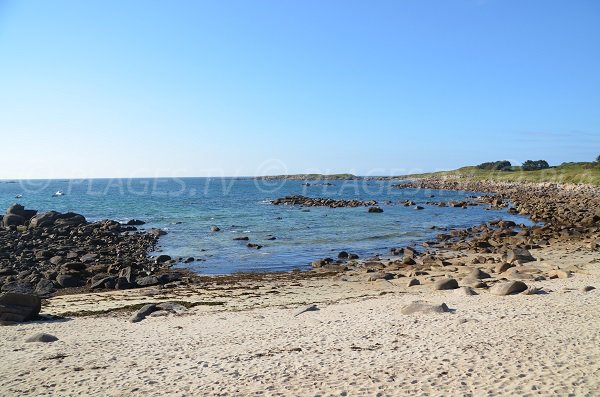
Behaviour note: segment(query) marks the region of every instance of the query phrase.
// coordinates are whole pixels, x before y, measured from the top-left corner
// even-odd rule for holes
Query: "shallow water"
[[[342,250],[358,253],[362,256],[387,253],[388,249],[428,240],[440,232],[429,227],[465,227],[500,218],[513,220],[519,223],[531,223],[526,217],[510,215],[504,210],[486,210],[485,206],[469,207],[465,209],[424,205],[426,201],[463,200],[478,193],[412,189],[393,189],[390,181],[330,181],[310,182],[312,186],[304,186],[303,181],[265,181],[228,178],[172,178],[168,179],[125,179],[6,181],[0,182],[0,205],[5,208],[16,201],[28,208],[40,210],[74,211],[83,214],[88,220],[113,219],[124,221],[135,218],[148,222],[142,228],[158,227],[167,230],[168,234],[160,238],[159,250],[174,257],[192,257],[203,260],[189,264],[195,271],[207,274],[224,274],[242,271],[281,271],[307,268],[312,260],[327,256],[333,256]],[[367,213],[366,207],[348,208],[277,206],[269,204],[268,200],[294,194],[302,194],[306,196],[369,200],[374,199],[380,202],[383,213]],[[250,242],[264,245],[260,250],[246,248],[247,241],[233,241],[235,236],[249,236]],[[409,199],[426,208],[421,211],[397,203]],[[212,224],[220,227],[221,232],[211,232]],[[53,192],[64,191],[64,196],[52,197]],[[277,238],[273,241],[267,240],[271,235]],[[22,198],[14,198],[18,194],[23,194]],[[393,204],[383,204],[388,199]]]

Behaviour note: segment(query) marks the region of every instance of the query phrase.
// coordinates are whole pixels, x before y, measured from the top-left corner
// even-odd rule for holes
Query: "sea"
[[[384,180],[270,180],[246,178],[137,178],[129,179],[39,180],[0,181],[0,206],[6,208],[15,202],[39,211],[77,212],[91,221],[113,219],[122,222],[137,218],[147,223],[139,229],[160,228],[168,232],[160,238],[155,254],[167,254],[174,258],[194,257],[196,261],[184,265],[201,274],[229,274],[239,272],[266,272],[310,269],[310,263],[318,258],[335,257],[341,251],[357,253],[361,258],[389,254],[389,248],[416,245],[433,238],[443,229],[466,227],[501,218],[530,225],[531,221],[523,216],[510,214],[504,209],[490,209],[485,206],[472,206],[465,209],[424,204],[430,201],[460,201],[484,194],[479,192],[420,189],[398,189],[391,186],[403,182]],[[366,207],[348,208],[306,207],[269,204],[271,200],[290,195],[344,199],[377,200],[384,213],[368,213]],[[425,209],[421,210],[400,203],[410,199]],[[247,242],[263,245],[261,249],[247,248]],[[235,241],[238,236],[247,236],[250,241]],[[217,232],[211,231],[212,225],[221,229]]]

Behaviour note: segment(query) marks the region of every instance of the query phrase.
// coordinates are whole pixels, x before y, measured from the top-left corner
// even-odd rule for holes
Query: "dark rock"
[[[249,239],[249,237],[245,236],[242,236],[238,237],[234,237],[233,240],[238,241],[248,241]]]
[[[436,281],[435,282],[433,286],[435,290],[446,290],[455,289],[459,288],[458,281],[452,278],[444,278]]]
[[[160,255],[154,259],[157,264],[161,264],[171,260],[172,258],[168,255],[166,255],[162,254],[164,255]]]
[[[348,259],[349,256],[348,252],[344,251],[342,251],[338,254],[338,258],[341,259]]]
[[[217,232],[221,230],[218,226],[212,226],[211,229],[212,232]]]
[[[41,279],[36,285],[34,292],[34,294],[35,294],[42,297],[48,297],[53,294],[56,290],[54,283],[52,281],[45,279]]]
[[[144,225],[145,223],[144,221],[135,219],[130,219],[126,224],[130,226],[137,226]]]
[[[108,289],[112,289],[116,283],[116,277],[114,276],[107,276],[99,279],[91,284],[90,289],[101,289],[103,288]]]
[[[12,214],[6,214],[8,215],[4,215],[2,221],[4,226],[19,226],[24,225],[25,221],[26,220],[22,217],[18,215]]]
[[[369,209],[368,207],[368,212],[371,213],[382,213],[383,211],[383,209],[379,207],[370,207]]]
[[[261,249],[262,247],[263,246],[258,244],[252,243],[248,243],[246,246],[249,248],[257,249]]]
[[[55,211],[49,211],[51,212],[41,213],[36,215],[30,220],[29,227],[32,228],[37,228],[48,227],[53,225],[55,220],[59,213]]]
[[[0,296],[0,321],[15,322],[22,322],[34,319],[39,313],[41,309],[41,300],[38,296],[30,294],[12,293],[5,293]]]
[[[135,288],[135,285],[130,282],[124,277],[119,277],[117,280],[114,288],[120,290],[130,289]]]
[[[66,271],[76,271],[78,272],[86,270],[87,266],[83,263],[79,262],[67,262],[61,266],[62,269]]]
[[[26,294],[33,294],[35,289],[34,285],[28,282],[24,281],[14,281],[3,284],[1,288],[1,292],[11,293]]]
[[[412,278],[408,281],[407,286],[407,287],[416,286],[421,284],[419,280],[415,278]]]
[[[56,278],[57,283],[61,286],[65,288],[73,288],[82,286],[83,284],[82,280],[78,277],[68,274],[59,274]]]

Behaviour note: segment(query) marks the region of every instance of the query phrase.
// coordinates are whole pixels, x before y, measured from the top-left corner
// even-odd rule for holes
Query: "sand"
[[[407,288],[404,280],[365,282],[326,278],[292,282],[268,281],[226,286],[209,285],[161,290],[153,289],[55,297],[44,306],[43,313],[109,313],[1,327],[0,395],[7,396],[27,395],[38,396],[276,396],[426,396],[551,395],[600,396],[600,291],[583,292],[582,287],[590,285],[600,288],[600,254],[582,250],[552,250],[534,252],[548,263],[579,270],[573,277],[526,283],[543,288],[548,293],[536,295],[494,296],[480,289],[477,296],[465,296],[455,291],[433,291],[430,284]],[[186,314],[150,317],[136,324],[128,321],[133,310],[109,311],[131,305],[166,300],[213,303],[190,308]],[[400,309],[412,302],[446,303],[453,312],[404,315]],[[25,343],[26,338],[40,331],[55,335],[60,340],[50,343]],[[295,315],[299,308],[315,302],[320,310]]]

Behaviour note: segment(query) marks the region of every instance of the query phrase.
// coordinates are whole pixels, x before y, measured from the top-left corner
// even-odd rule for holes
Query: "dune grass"
[[[600,186],[600,163],[563,163],[561,165],[542,170],[532,171],[522,171],[520,167],[513,167],[508,171],[483,170],[473,166],[463,167],[456,170],[419,174],[415,174],[404,176],[408,178],[442,177],[449,178],[455,178],[476,180],[516,182],[546,182],[559,183],[588,184]]]

